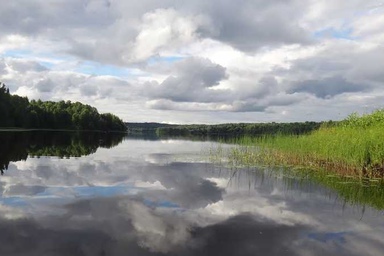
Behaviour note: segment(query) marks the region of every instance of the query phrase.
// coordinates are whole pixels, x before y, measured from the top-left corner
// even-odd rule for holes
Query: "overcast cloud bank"
[[[382,107],[384,74],[380,64],[384,59],[384,6],[382,1],[306,1],[288,0],[284,1],[246,0],[240,3],[232,1],[195,1],[188,3],[172,0],[161,1],[145,0],[141,2],[116,0],[65,0],[50,2],[40,0],[4,2],[0,11],[0,79],[10,87],[11,92],[34,99],[53,100],[75,100],[94,105],[103,112],[112,111],[127,121],[150,121],[194,123],[240,122],[325,120],[343,118],[351,112],[366,112]]]

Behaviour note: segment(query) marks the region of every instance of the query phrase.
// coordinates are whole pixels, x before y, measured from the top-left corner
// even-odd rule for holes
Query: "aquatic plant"
[[[228,168],[233,170],[233,175],[244,171],[247,173],[260,171],[260,167],[264,167],[263,174],[267,174],[271,176],[281,177],[286,184],[287,188],[301,188],[308,189],[317,185],[321,185],[330,190],[336,192],[337,196],[336,200],[342,201],[344,205],[355,205],[359,207],[364,211],[366,205],[379,210],[384,210],[384,179],[380,178],[371,178],[352,175],[346,171],[342,173],[318,167],[314,163],[310,164],[304,165],[302,159],[296,155],[289,155],[275,151],[260,150],[260,148],[255,146],[244,146],[234,145],[226,148],[221,147],[211,148],[210,151],[213,157],[211,159],[214,165]],[[243,141],[251,142],[253,138],[244,138]]]
[[[250,169],[263,166],[274,167],[269,169],[285,170],[285,174],[297,181],[315,182],[337,192],[338,196],[346,203],[360,205],[368,205],[380,210],[384,209],[384,110],[378,110],[370,114],[362,115],[352,114],[339,123],[323,125],[320,129],[305,135],[286,135],[280,134],[257,137],[244,137],[230,141],[231,147],[221,148],[219,150],[211,149],[210,154],[215,155],[215,163],[223,164],[231,168]]]
[[[335,172],[343,176],[349,175],[362,178],[382,178],[384,174],[384,110],[379,110],[368,115],[358,116],[357,114],[353,114],[340,123],[331,126],[325,125],[319,129],[307,135],[283,135],[279,134],[271,136],[251,137],[244,137],[231,142],[240,146],[233,148],[229,156],[231,160],[239,165],[254,165],[258,164],[271,165],[284,165],[303,166],[309,168],[319,168]]]
[[[381,179],[367,178],[357,179],[352,176],[347,176],[333,175],[324,170],[310,170],[303,168],[284,168],[284,173],[298,180],[300,185],[305,180],[308,187],[308,183],[320,184],[329,189],[336,192],[338,196],[338,200],[342,200],[346,204],[360,206],[368,205],[378,210],[384,209],[384,181]]]

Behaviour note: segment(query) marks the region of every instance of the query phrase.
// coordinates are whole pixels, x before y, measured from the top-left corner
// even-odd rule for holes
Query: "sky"
[[[384,107],[384,70],[382,66],[384,59],[384,2],[375,0],[279,0],[275,1],[265,0],[197,0],[191,1],[165,0],[19,0],[15,1],[2,1],[0,12],[0,80],[8,86],[11,93],[26,96],[30,99],[79,101],[94,106],[101,112],[112,112],[127,122],[200,123],[259,122],[282,122],[340,120],[355,112],[362,114]]]

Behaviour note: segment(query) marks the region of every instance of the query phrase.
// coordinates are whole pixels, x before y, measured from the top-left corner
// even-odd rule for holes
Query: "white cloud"
[[[173,0],[160,1],[146,0],[141,1],[103,0],[81,2],[75,0],[51,2],[22,0],[17,2],[5,2],[0,11],[0,52],[3,56],[0,65],[0,79],[18,94],[45,100],[79,100],[105,110],[111,110],[127,121],[204,122],[253,121],[305,121],[307,116],[299,113],[304,109],[321,114],[316,116],[317,121],[337,117],[339,110],[330,110],[327,104],[341,107],[343,114],[353,111],[363,112],[364,108],[349,104],[348,97],[372,97],[382,94],[383,72],[378,64],[383,57],[384,26],[382,1],[374,0],[333,1],[317,0],[303,2],[295,0],[273,2],[264,0],[235,2],[231,1],[196,1],[185,3]],[[199,87],[205,78],[204,69],[226,70],[216,80]],[[326,98],[338,96],[344,99],[341,104]],[[202,60],[199,65],[187,65],[188,60]],[[317,95],[316,106],[307,100]],[[377,107],[382,107],[381,102],[376,102]],[[242,114],[230,114],[234,111]]]
[[[147,13],[143,16],[139,31],[140,31],[135,40],[133,47],[133,61],[144,61],[153,56],[160,53],[163,50],[170,49],[174,50],[191,42],[196,38],[195,33],[200,22],[198,17],[185,17],[176,12],[174,9],[158,9],[151,13]]]

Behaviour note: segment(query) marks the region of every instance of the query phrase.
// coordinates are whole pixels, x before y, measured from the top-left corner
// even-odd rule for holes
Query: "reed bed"
[[[294,154],[290,155],[273,151],[276,154],[271,154],[271,150],[262,150],[257,146],[243,146],[224,147],[220,145],[210,149],[210,161],[217,166],[230,168],[234,171],[234,175],[237,171],[246,170],[257,170],[264,165],[270,174],[278,177],[282,177],[288,187],[293,186],[302,186],[307,189],[310,183],[323,185],[325,187],[337,192],[337,199],[343,201],[345,205],[350,205],[363,206],[362,211],[364,211],[366,205],[379,210],[384,210],[384,179],[381,177],[377,178],[352,175],[346,171],[341,172],[335,172],[335,169],[329,170],[311,163],[305,162]],[[249,138],[245,138],[248,144],[251,140]]]
[[[353,114],[344,120],[331,126],[323,126],[310,134],[297,136],[290,136],[278,134],[273,136],[251,137],[244,137],[230,141],[232,147],[220,147],[210,150],[210,155],[212,162],[232,168],[249,168],[262,166],[275,167],[284,167],[271,169],[285,170],[288,176],[300,180],[318,183],[337,191],[339,197],[346,203],[360,205],[368,205],[380,210],[384,209],[384,110],[378,110],[370,114],[360,116]]]
[[[243,166],[250,166],[263,165],[274,166],[278,165],[289,166],[296,166],[314,169],[322,169],[334,172],[342,176],[351,176],[357,178],[370,178],[375,179],[384,177],[384,110],[378,110],[370,114],[360,116],[353,114],[344,120],[332,126],[323,126],[319,129],[309,134],[296,136],[292,135],[279,135],[256,137],[245,137],[231,141],[238,146],[232,147],[227,154],[229,161],[232,165]]]
[[[359,178],[384,179],[384,110],[378,110],[372,113],[360,116],[354,113],[344,120],[334,125],[330,126],[325,125],[307,135],[284,135],[280,134],[257,137],[244,137],[231,141],[236,145],[232,147],[225,152],[228,163],[234,166],[258,166],[262,165],[275,166],[289,166],[302,167],[312,169],[322,169],[327,171],[336,173],[342,176]],[[223,155],[223,149],[220,149],[219,155]],[[212,151],[210,155],[216,155]]]

